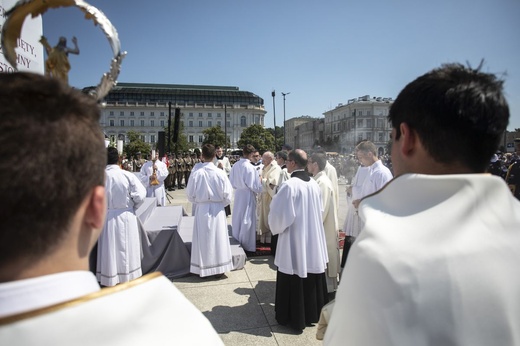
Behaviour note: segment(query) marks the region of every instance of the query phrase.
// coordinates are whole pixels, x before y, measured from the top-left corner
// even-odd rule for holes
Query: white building
[[[381,155],[386,152],[386,148],[390,138],[391,130],[392,130],[387,118],[390,108],[393,102],[392,98],[372,97],[366,95],[361,97],[348,100],[347,104],[340,104],[335,108],[324,113],[325,119],[325,140],[329,138],[333,141],[337,141],[341,152],[346,153],[351,153],[360,140],[368,140],[374,143],[378,149],[378,154]]]
[[[214,86],[126,83],[118,83],[104,99],[100,122],[105,132],[113,142],[118,139],[128,141],[126,134],[130,131],[140,132],[142,140],[148,143],[158,143],[158,133],[168,128],[171,102],[171,130],[173,134],[174,112],[175,108],[180,108],[183,132],[187,137],[188,141],[199,147],[204,138],[203,131],[209,127],[220,126],[230,139],[231,147],[235,147],[243,130],[254,123],[264,125],[264,117],[266,113],[264,106],[264,99],[248,91],[240,91],[238,87],[230,86]],[[83,89],[87,93],[92,87]]]

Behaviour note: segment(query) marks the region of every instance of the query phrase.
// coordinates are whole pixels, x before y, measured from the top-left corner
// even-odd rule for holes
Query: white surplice
[[[279,234],[275,259],[275,264],[280,272],[289,275],[296,275],[301,278],[306,278],[308,273],[317,274],[324,273],[328,262],[327,248],[322,219],[323,205],[321,199],[321,192],[317,183],[312,178],[307,182],[293,176],[281,186],[271,202],[271,208],[268,219],[269,224],[272,234]]]
[[[354,200],[358,200],[362,198],[362,190],[363,184],[369,172],[369,168],[364,166],[359,166],[353,179],[351,185],[352,191],[351,196],[347,196],[347,214],[344,223],[343,227],[343,231],[347,237],[348,236],[356,237],[359,235],[360,229],[359,217],[356,209],[352,203]]]
[[[425,346],[430,345],[520,345],[520,277],[517,272],[520,261],[520,202],[514,198],[501,178],[485,174],[431,175],[407,174],[395,179],[377,193],[361,202],[359,209],[360,217],[366,221],[364,229],[350,250],[329,325],[325,337],[325,344]]]
[[[273,197],[275,195],[277,186],[278,187],[281,170],[280,166],[273,160],[268,166],[264,166],[262,170],[262,176],[261,180],[262,184],[262,191],[260,195],[259,202],[259,228],[262,233],[262,237],[266,239],[270,239],[270,229],[268,223],[268,217],[270,209],[270,205]]]
[[[339,239],[337,216],[337,208],[336,201],[332,184],[325,171],[320,171],[314,178],[320,188],[323,206],[323,211],[322,215],[327,247],[328,260],[326,275],[327,273],[327,286],[329,294],[337,289],[339,270],[340,272],[340,262]]]
[[[195,205],[195,215],[191,254],[191,260],[190,271],[202,277],[230,272],[233,268],[231,250],[230,246],[227,223],[224,207],[230,204],[233,190],[228,178],[224,171],[218,168],[211,162],[206,162],[191,173],[186,192],[188,200]]]
[[[232,217],[232,233],[234,238],[240,243],[244,250],[252,252],[256,251],[256,224],[257,220],[256,211],[256,195],[262,191],[262,187],[260,177],[260,172],[256,169],[260,166],[253,166],[248,158],[242,158],[232,166],[229,178],[232,186],[235,190]]]
[[[107,213],[104,228],[98,240],[97,268],[96,273],[99,282],[105,286],[111,286],[138,278],[142,275],[141,264],[141,245],[137,218],[134,212],[146,196],[146,191],[143,185],[133,173],[123,170],[117,165],[107,165],[105,172],[105,182],[107,202]]]
[[[326,165],[324,169],[325,172],[332,184],[336,201],[336,205],[339,206],[339,186],[337,172],[335,167],[327,161]]]
[[[168,169],[165,163],[159,160],[155,160],[155,164],[157,168],[156,173],[157,179],[159,183],[158,185],[150,185],[150,177],[153,173],[153,161],[150,160],[145,162],[141,168],[140,173],[140,179],[146,189],[147,197],[157,197],[158,205],[162,206],[166,206],[166,193],[164,185],[164,182],[167,177],[169,173]]]
[[[165,277],[156,272],[117,286],[100,290],[95,278],[90,272],[67,272],[35,278],[4,283],[0,283],[0,303],[6,299],[16,302],[32,302],[32,306],[26,306],[25,313],[12,314],[0,319],[0,345],[28,346],[35,345],[77,346],[96,345],[124,346],[131,345],[223,345],[222,341],[206,317]],[[35,295],[40,302],[34,301]],[[61,299],[50,298],[59,296]]]

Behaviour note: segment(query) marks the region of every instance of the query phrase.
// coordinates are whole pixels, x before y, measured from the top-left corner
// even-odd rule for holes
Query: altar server
[[[142,276],[141,263],[141,245],[137,218],[135,212],[146,196],[146,190],[139,179],[132,173],[122,170],[118,165],[119,154],[116,148],[110,147],[107,150],[107,162],[105,183],[108,209],[104,228],[98,241],[97,269],[96,274],[98,281],[104,286],[112,286],[135,279]]]
[[[279,234],[275,262],[277,269],[275,308],[275,317],[279,324],[286,325],[298,330],[302,330],[310,324],[318,321],[321,308],[328,302],[327,287],[325,272],[328,260],[326,242],[322,218],[323,208],[320,189],[316,181],[310,178],[305,169],[307,162],[307,155],[303,150],[297,149],[288,153],[287,168],[292,177],[282,184],[272,201],[268,221],[272,234]]]
[[[0,194],[5,197],[0,210],[2,225],[0,229],[0,345],[162,345],[174,343],[181,345],[224,345],[204,315],[166,278],[159,273],[154,273],[117,286],[101,289],[94,274],[89,271],[89,254],[103,228],[106,208],[105,171],[107,156],[103,134],[99,124],[101,111],[96,100],[54,78],[23,72],[0,73],[0,135]],[[23,170],[19,169],[20,156],[30,155],[33,159],[26,162]]]
[[[262,187],[260,176],[260,172],[250,163],[256,149],[251,145],[246,145],[243,149],[243,157],[237,162],[232,167],[229,178],[232,186],[235,190],[232,218],[232,233],[234,238],[239,242],[246,252],[256,252],[256,229],[257,217],[256,213],[257,201],[257,194],[261,193]]]
[[[191,173],[186,192],[188,200],[195,205],[195,216],[191,255],[191,262],[190,271],[202,277],[211,276],[218,276],[232,270],[232,257],[229,239],[226,215],[224,208],[230,204],[232,196],[232,187],[225,172],[212,163],[215,156],[215,147],[211,144],[205,144],[202,148],[202,157],[204,161],[198,168]]]
[[[491,157],[496,151],[508,124],[509,109],[503,93],[503,83],[492,74],[458,64],[449,64],[429,72],[410,83],[402,90],[390,109],[389,118],[392,128],[392,162],[396,178],[377,193],[362,200],[359,206],[360,218],[366,221],[364,228],[350,250],[325,338],[326,345],[434,345],[520,345],[520,316],[518,264],[520,260],[520,202],[514,198],[502,178],[484,173]]]
[[[151,160],[146,161],[141,168],[140,173],[140,179],[143,184],[146,188],[147,193],[146,197],[156,197],[159,206],[166,206],[166,192],[164,182],[167,177],[169,173],[168,169],[165,163],[161,161],[158,157],[158,152],[152,149],[151,154]]]

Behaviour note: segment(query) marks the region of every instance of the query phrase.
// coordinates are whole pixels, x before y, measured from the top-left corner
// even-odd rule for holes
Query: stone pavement
[[[205,279],[192,275],[172,280],[177,288],[207,317],[219,334],[225,345],[235,346],[260,345],[288,345],[292,346],[303,345],[322,345],[316,338],[316,326],[306,328],[300,333],[290,328],[279,325],[275,319],[274,305],[275,299],[276,269],[273,256],[268,255],[248,258],[243,269],[231,272],[219,279]],[[184,189],[169,192],[170,205],[182,205],[191,216],[191,204],[187,200]],[[347,210],[345,188],[345,181],[341,178],[339,187],[340,193],[339,220],[340,229],[342,227]]]

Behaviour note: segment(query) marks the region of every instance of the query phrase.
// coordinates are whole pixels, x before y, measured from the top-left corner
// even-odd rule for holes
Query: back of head
[[[203,157],[205,162],[211,162],[215,156],[216,149],[215,148],[212,144],[206,144],[202,146],[202,157]]]
[[[373,156],[377,158],[377,149],[375,145],[375,144],[370,141],[365,140],[365,141],[360,142],[356,147],[356,151],[361,151],[367,153],[372,153]]]
[[[112,147],[108,147],[107,150],[107,165],[110,165],[117,164],[119,160],[119,154],[117,150],[117,148]]]
[[[249,144],[245,146],[244,147],[242,151],[243,151],[243,157],[246,157],[255,152],[257,150],[250,144]]]
[[[8,262],[24,258],[40,258],[53,250],[65,234],[77,209],[92,188],[104,185],[104,171],[107,158],[103,135],[99,125],[99,109],[95,100],[68,86],[57,80],[30,73],[0,74],[0,158],[0,194],[5,200],[0,211],[2,223],[0,234],[0,268]]]
[[[420,138],[423,146],[434,160],[447,165],[456,163],[460,163],[475,172],[483,172],[487,166],[490,158],[498,147],[501,136],[507,126],[509,119],[509,109],[503,93],[503,81],[497,79],[496,75],[480,72],[480,67],[476,69],[467,68],[460,64],[447,64],[420,77],[407,85],[400,93],[390,109],[389,120],[396,131],[396,140],[400,137],[399,125],[406,122],[411,129],[416,131]]]
[[[282,158],[285,162],[287,159],[287,152],[283,151],[279,151],[276,153],[276,157]]]
[[[316,162],[319,168],[319,171],[323,171],[324,170],[327,163],[327,158],[326,154],[317,152],[316,152],[311,155],[311,160],[314,162]]]
[[[299,149],[295,149],[297,150],[293,150],[288,153],[288,160],[293,160],[297,166],[301,169],[306,167],[307,163],[307,155],[304,150]]]

